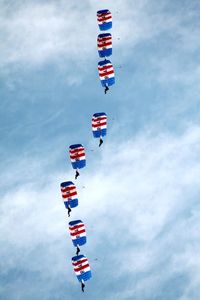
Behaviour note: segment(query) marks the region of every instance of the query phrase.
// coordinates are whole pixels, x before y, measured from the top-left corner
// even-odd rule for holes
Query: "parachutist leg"
[[[75,179],[77,179],[80,174],[78,171],[79,170],[76,170]]]
[[[70,217],[70,214],[71,210],[70,206],[68,206],[68,217]]]
[[[101,136],[99,142],[99,147],[103,144],[103,140]]]
[[[81,282],[81,287],[83,293],[84,291],[84,289],[85,285],[83,279]]]
[[[78,245],[77,246],[76,255],[78,256],[80,252],[80,249]]]

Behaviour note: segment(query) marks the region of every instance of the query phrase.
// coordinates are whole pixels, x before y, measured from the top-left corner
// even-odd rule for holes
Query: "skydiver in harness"
[[[105,88],[104,93],[106,94],[109,89],[107,84],[105,84]]]
[[[68,206],[67,210],[68,208],[68,217],[70,217],[70,215],[71,209],[69,205]]]
[[[81,287],[83,293],[84,291],[85,285],[83,280],[81,280]]]
[[[78,169],[76,169],[75,179],[79,178],[77,177],[80,176],[80,172],[79,174]]]
[[[78,256],[80,252],[80,249],[78,244],[76,250],[77,248],[76,253],[77,257]]]
[[[103,144],[103,140],[101,136],[100,135],[99,146],[99,147]]]
[[[71,208],[70,205],[70,200],[73,200],[70,198],[68,198],[67,206],[68,212],[68,217],[70,217]],[[70,192],[68,191],[67,191],[67,196],[71,197],[70,196]]]

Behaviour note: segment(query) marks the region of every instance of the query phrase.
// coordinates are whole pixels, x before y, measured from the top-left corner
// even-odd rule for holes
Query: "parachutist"
[[[107,85],[105,87],[104,93],[106,94],[109,89]]]
[[[76,255],[78,256],[80,252],[80,249],[78,245],[77,246]]]
[[[114,69],[112,64],[111,61],[106,59],[107,60],[100,61],[98,64],[98,68],[100,80],[102,85],[105,89],[105,95],[108,90],[109,90],[108,86],[115,84],[115,80]]]
[[[83,291],[84,293],[85,281],[89,280],[92,276],[89,263],[87,257],[83,255],[78,255],[80,256],[76,256],[72,257],[72,264],[74,268],[74,271],[76,275],[78,280],[81,284],[82,293]]]
[[[99,144],[99,148],[103,143],[103,140],[100,136]]]
[[[70,206],[68,206],[68,217],[70,217],[70,214],[71,210]]]
[[[69,151],[72,167],[75,171],[75,180],[80,175],[79,173],[79,169],[84,168],[86,165],[85,151],[84,147],[80,144],[69,145]]]
[[[77,177],[80,176],[80,173],[76,170],[75,179],[79,178]]]
[[[81,285],[82,292],[84,292],[85,285],[83,281],[82,280]]]

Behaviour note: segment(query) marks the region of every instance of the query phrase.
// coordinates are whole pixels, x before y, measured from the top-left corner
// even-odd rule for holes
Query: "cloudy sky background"
[[[0,97],[1,101],[0,120],[1,187],[0,218],[0,298],[4,300],[52,300],[85,298],[89,299],[156,300],[196,300],[200,298],[200,239],[199,235],[200,217],[200,154],[200,112],[199,107],[200,81],[200,40],[199,1],[141,0],[80,1],[30,0],[24,1],[0,0]],[[79,207],[73,210],[71,220],[81,218],[86,224],[88,240],[82,251],[89,259],[94,277],[86,284],[86,291],[83,295],[71,266],[71,258],[75,252],[67,231],[68,220],[59,189],[60,182],[74,178],[68,155],[68,145],[81,142],[86,148],[87,165],[77,182],[79,198]],[[116,83],[105,96],[99,80],[97,70],[98,57],[96,47],[96,38],[99,31],[96,22],[96,10],[109,7],[113,14],[113,55],[111,59],[115,68]],[[91,135],[91,118],[93,113],[103,111],[108,114],[109,122],[108,134],[101,149]]]

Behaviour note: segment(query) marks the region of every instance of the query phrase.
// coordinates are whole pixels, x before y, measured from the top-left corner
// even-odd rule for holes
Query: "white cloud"
[[[97,155],[95,168],[94,161],[83,171],[78,184],[80,206],[73,211],[72,218],[82,218],[86,224],[88,235],[88,243],[83,250],[91,260],[94,277],[90,284],[92,291],[101,285],[99,299],[133,299],[154,299],[151,293],[159,294],[167,282],[180,274],[187,277],[187,281],[181,287],[181,300],[198,300],[199,288],[199,261],[198,256],[199,240],[198,233],[199,223],[198,204],[200,168],[199,152],[200,128],[188,124],[188,129],[184,134],[175,135],[165,133],[155,136],[151,132],[138,134],[135,138],[120,143],[115,140],[113,145],[106,141],[101,150],[102,156]],[[14,283],[20,299],[28,299],[21,294],[35,283],[37,295],[41,293],[39,282],[25,278],[23,271],[29,275],[36,274],[47,285],[51,287],[42,298],[48,300],[56,285],[60,285],[60,278],[73,286],[77,284],[70,263],[70,258],[74,251],[67,233],[67,215],[60,196],[59,185],[61,181],[71,179],[73,172],[66,167],[66,173],[50,173],[49,161],[54,161],[60,151],[57,143],[57,149],[42,161],[25,159],[17,162],[9,158],[2,181],[1,195],[6,185],[8,192],[1,197],[0,250],[3,274],[10,274],[15,270],[19,270],[18,278],[25,282],[19,288],[17,279]],[[108,5],[107,1],[86,1],[82,3],[78,0],[72,3],[64,1],[44,1],[24,2],[22,6],[15,4],[15,10],[2,5],[1,16],[1,36],[5,39],[0,51],[2,68],[6,73],[9,68],[38,68],[50,63],[55,63],[64,72],[69,84],[80,82],[88,68],[88,61],[97,60],[96,45],[96,36],[98,32],[96,21],[96,10]],[[187,67],[182,59],[178,59],[183,53],[187,59],[198,49],[198,29],[184,25],[184,21],[189,21],[191,17],[191,9],[187,14],[165,11],[166,0],[155,10],[151,1],[127,1],[113,0],[108,4],[113,13],[114,26],[112,31],[115,45],[115,60],[120,56],[124,61],[133,56],[133,48],[143,42],[150,43],[155,37],[157,42],[161,34],[174,38],[175,53],[168,52],[153,53],[148,66],[155,71],[156,79],[162,84],[180,83],[185,86],[190,87],[189,96],[194,92],[198,94],[197,84],[199,76],[199,69],[192,59],[187,60]],[[180,107],[180,102],[176,101],[168,108],[170,115],[175,108],[179,111],[188,109],[186,103]],[[112,286],[114,292],[106,294],[106,286]],[[9,275],[6,275],[6,284],[12,286]],[[90,17],[83,19],[85,9]],[[126,128],[118,124],[122,133]],[[66,68],[74,70],[66,73]],[[126,285],[127,276],[131,279]],[[99,258],[97,262],[93,262],[95,257]],[[147,84],[152,84],[151,77]],[[13,291],[10,300],[15,296]],[[102,278],[107,278],[103,283]]]

